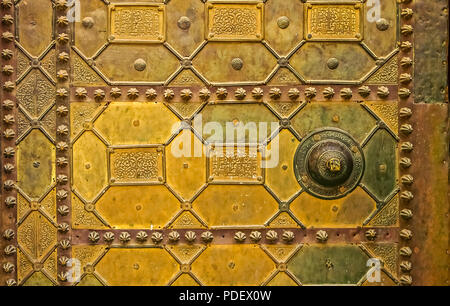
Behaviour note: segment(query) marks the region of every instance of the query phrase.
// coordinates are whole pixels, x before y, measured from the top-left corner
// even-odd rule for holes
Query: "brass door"
[[[1,0],[1,118],[1,266],[1,285],[374,285],[443,285],[447,279],[446,252],[448,247],[447,60],[447,1],[403,0],[164,0]]]

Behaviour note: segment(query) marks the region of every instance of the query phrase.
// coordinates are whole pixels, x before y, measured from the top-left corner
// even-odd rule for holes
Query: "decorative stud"
[[[100,237],[99,233],[95,231],[93,231],[89,233],[88,237],[89,241],[93,243],[97,243],[99,241]]]
[[[399,81],[404,84],[407,84],[411,82],[412,80],[412,78],[410,74],[408,73],[402,73],[399,78]]]
[[[102,101],[105,97],[106,96],[105,91],[101,89],[98,89],[94,91],[94,99],[97,101]]]
[[[75,97],[77,97],[79,99],[83,99],[87,97],[87,92],[86,88],[80,87],[75,90]]]
[[[142,71],[146,69],[147,65],[146,61],[144,59],[140,58],[138,59],[134,62],[134,67],[136,71]]]
[[[409,135],[413,132],[413,128],[411,124],[402,124],[400,128],[400,132],[404,134],[405,135]]]
[[[234,58],[233,60],[232,58],[231,65],[233,69],[238,71],[242,69],[243,68],[243,64],[244,64],[242,59],[238,58]]]
[[[64,152],[68,150],[68,143],[64,142],[59,142],[58,144],[57,142],[56,149],[60,152]]]
[[[156,244],[160,243],[163,239],[163,234],[159,232],[154,232],[151,237],[152,241]]]
[[[327,232],[323,230],[319,230],[316,234],[316,239],[320,242],[326,242],[328,240],[328,236]]]
[[[208,231],[202,233],[201,238],[202,239],[204,243],[210,243],[213,239],[214,238],[212,233]]]
[[[146,91],[146,97],[148,100],[152,100],[156,98],[157,97],[157,93],[155,89],[149,89],[147,90]]]
[[[323,90],[323,94],[326,99],[330,99],[333,98],[333,97],[335,93],[334,89],[330,87],[328,87]]]
[[[12,173],[10,172],[14,171],[15,167],[13,164],[9,163],[8,163],[4,165],[4,169],[5,173]]]
[[[67,0],[56,0],[55,3],[55,7],[59,10],[65,10],[67,7]]]
[[[174,242],[175,242],[179,241],[180,237],[180,234],[178,232],[174,231],[173,231],[169,233],[168,236],[169,241]]]
[[[413,60],[411,58],[407,57],[403,57],[400,62],[400,64],[403,68],[407,68],[412,66],[413,62]]]
[[[286,29],[289,26],[290,22],[289,18],[286,16],[282,16],[277,19],[277,23],[278,27],[282,29]]]
[[[285,231],[282,236],[282,238],[285,242],[289,243],[293,241],[295,237],[294,233],[291,231]]]
[[[410,272],[412,269],[412,263],[408,261],[403,261],[400,263],[400,267],[403,272]]]
[[[8,92],[10,92],[14,90],[15,86],[15,84],[14,83],[10,81],[6,81],[3,86],[3,89]]]
[[[56,21],[56,23],[60,26],[67,26],[69,23],[69,21],[67,17],[65,16],[59,16]]]
[[[403,52],[407,52],[411,50],[412,49],[412,45],[411,42],[407,41],[405,41],[400,44],[400,48]]]
[[[122,232],[119,237],[120,242],[124,243],[128,243],[131,239],[131,235],[127,232]]]
[[[62,266],[67,266],[68,262],[69,262],[69,258],[65,256],[62,256],[58,258],[58,263]]]
[[[352,90],[349,88],[343,88],[342,90],[341,88],[340,94],[341,98],[348,100],[352,98]]]
[[[366,239],[370,241],[374,241],[375,240],[377,236],[377,232],[373,229],[370,229],[366,231],[365,234]]]
[[[14,157],[15,153],[15,149],[12,147],[5,147],[3,155],[4,153],[5,158],[10,158]]]
[[[107,232],[103,235],[103,239],[107,242],[112,242],[114,240],[115,236],[113,232]]]
[[[59,98],[66,98],[68,95],[68,91],[64,88],[59,88],[56,92],[56,96]]]
[[[7,245],[4,250],[4,254],[7,256],[10,256],[16,253],[16,247],[13,245]]]
[[[401,178],[401,183],[405,185],[408,185],[409,186],[413,184],[414,180],[413,176],[409,174],[405,175],[404,174]]]
[[[282,94],[281,89],[277,88],[271,88],[269,92],[269,95],[272,100],[276,100],[280,99],[280,98]]]
[[[254,242],[258,242],[262,239],[262,235],[261,232],[257,231],[252,231],[250,235],[250,239]]]
[[[15,188],[15,184],[14,181],[10,180],[6,180],[4,183],[4,186],[3,186],[6,191],[10,191],[14,189]]]
[[[206,88],[201,88],[199,92],[199,96],[203,101],[207,101],[209,99],[211,94],[210,90]]]
[[[401,28],[401,34],[405,36],[408,36],[412,34],[413,32],[413,27],[410,25],[403,25]]]
[[[15,206],[16,204],[16,198],[12,197],[7,197],[5,200],[5,204],[7,208],[11,208]]]
[[[58,35],[57,38],[58,43],[63,44],[65,44],[69,42],[69,35],[66,33],[62,33]]]
[[[61,240],[59,244],[62,249],[65,250],[69,248],[70,248],[71,245],[70,240],[66,239],[62,240]]]
[[[289,89],[288,93],[288,97],[293,101],[294,101],[298,99],[300,95],[300,91],[296,88],[293,88]]]
[[[66,205],[62,205],[60,206],[59,206],[57,210],[60,215],[62,216],[66,216],[69,212],[69,207]]]
[[[3,65],[2,72],[3,74],[9,76],[13,74],[14,70],[14,68],[10,65],[5,65],[4,67]]]
[[[9,279],[6,281],[6,285],[10,287],[11,286],[16,286],[17,284],[16,280],[12,279]]]
[[[112,88],[110,92],[110,96],[114,98],[119,98],[121,96],[121,92],[120,88],[115,87],[113,88]]]
[[[63,117],[67,115],[68,113],[68,108],[65,106],[59,106],[56,110],[56,114],[59,116]]]
[[[412,115],[412,110],[410,108],[404,107],[405,108],[401,108],[399,112],[399,116],[402,118],[410,118]]]
[[[14,230],[12,229],[6,229],[3,234],[3,238],[6,240],[10,240],[14,238],[15,234]]]
[[[12,110],[14,106],[14,102],[10,100],[5,100],[4,102],[3,100],[2,107],[7,110]]]
[[[13,3],[13,1],[11,0],[1,0],[1,4],[0,2],[2,8],[4,9],[8,9],[12,7]]]
[[[401,88],[398,93],[399,97],[403,99],[407,99],[411,94],[411,91],[407,88]]]
[[[257,87],[252,90],[252,97],[257,100],[261,99],[263,97],[263,93],[264,93],[263,89],[259,87]]]
[[[226,89],[222,87],[223,88],[218,88],[216,92],[216,94],[217,98],[222,100],[226,98],[228,94],[227,89]]]
[[[401,17],[406,18],[404,19],[408,19],[412,17],[413,15],[413,10],[409,8],[405,8],[401,10]]]
[[[246,96],[246,90],[242,88],[238,88],[237,90],[236,88],[235,95],[236,99],[241,100],[243,100]]]
[[[384,86],[379,86],[381,87],[378,87],[377,91],[377,95],[381,98],[383,99],[388,97],[390,93],[388,88]]]
[[[409,142],[405,142],[401,144],[401,151],[409,153],[410,152],[413,150],[413,144]]]
[[[412,254],[412,249],[411,251],[410,247],[402,247],[399,252],[400,252],[400,255],[404,257],[410,257]]]
[[[336,58],[331,58],[327,60],[327,67],[332,70],[337,69],[339,65],[339,60]]]
[[[404,286],[409,286],[412,284],[412,280],[413,281],[411,276],[409,275],[402,275],[400,278],[400,284]]]
[[[65,125],[61,125],[57,127],[57,134],[63,136],[67,135],[69,131],[68,127]]]
[[[67,158],[64,157],[60,157],[56,159],[56,165],[61,168],[66,167],[68,165],[68,161]]]
[[[2,23],[6,25],[12,25],[14,23],[14,19],[11,15],[7,14],[2,17]]]
[[[3,121],[6,125],[12,125],[15,121],[15,119],[13,115],[8,114],[4,116]]]
[[[181,89],[180,95],[182,99],[182,100],[187,101],[188,101],[192,98],[193,94],[191,90],[189,89],[183,89],[182,91]]]
[[[3,264],[2,268],[5,273],[11,273],[13,272],[15,267],[14,264],[8,262],[4,264]]]
[[[57,73],[57,78],[62,81],[64,81],[68,79],[68,72],[65,70],[59,70]]]
[[[246,237],[245,233],[244,233],[240,231],[238,232],[236,232],[234,236],[234,240],[237,242],[241,243],[245,241]]]
[[[138,97],[139,97],[139,90],[136,89],[138,88],[131,88],[129,89],[128,89],[127,93],[127,97],[134,100],[135,99]]]
[[[178,19],[177,23],[178,27],[183,30],[187,30],[191,25],[191,20],[186,16],[182,16]]]
[[[188,242],[191,243],[195,241],[196,240],[196,236],[195,232],[191,231],[189,231],[185,233],[185,237]]]
[[[400,234],[399,234],[402,239],[407,240],[411,240],[413,235],[411,231],[407,229],[404,229],[400,231]]]
[[[310,99],[314,98],[315,97],[317,93],[316,89],[312,87],[309,87],[305,89],[305,96]]]
[[[69,58],[69,54],[65,52],[61,52],[60,54],[59,52],[57,59],[58,57],[58,61],[64,63],[68,62]]]
[[[269,230],[266,234],[266,239],[270,242],[274,242],[278,239],[278,235],[277,232],[273,231],[274,230]]]
[[[413,214],[411,210],[409,209],[404,209],[400,212],[400,216],[406,220],[408,220],[412,218],[413,216]]]
[[[60,223],[62,224],[58,224],[58,231],[62,232],[64,233],[68,231],[70,227],[69,228],[69,224],[65,223]]]
[[[148,234],[144,231],[140,231],[136,236],[136,240],[139,242],[143,242],[147,241],[148,237]],[[153,240],[153,235],[152,238]]]
[[[401,157],[400,164],[401,166],[406,169],[407,168],[411,167],[412,163],[410,158],[404,157],[402,159]]]
[[[163,92],[163,96],[166,101],[169,101],[173,99],[175,94],[174,95],[174,91],[171,89],[167,89]]]
[[[62,282],[66,282],[69,276],[69,273],[67,272],[60,272],[58,275],[58,279]]]
[[[13,56],[14,54],[12,50],[8,49],[3,49],[1,55],[4,60],[10,60]]]
[[[14,35],[10,32],[3,32],[2,35],[2,39],[7,42],[13,42],[14,40]]]
[[[15,136],[15,131],[11,129],[6,129],[3,133],[4,138],[5,138],[9,140],[14,138]]]

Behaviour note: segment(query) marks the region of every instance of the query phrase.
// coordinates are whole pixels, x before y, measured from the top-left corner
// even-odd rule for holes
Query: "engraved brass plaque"
[[[161,285],[175,286],[224,285],[298,286],[303,285],[443,285],[447,279],[448,211],[447,89],[441,71],[446,70],[445,6],[442,1],[288,0],[108,0],[1,0],[0,71],[1,163],[0,182],[0,285],[49,285],[74,286]],[[441,56],[438,64],[423,48],[429,45]],[[378,274],[371,274],[373,264]]]

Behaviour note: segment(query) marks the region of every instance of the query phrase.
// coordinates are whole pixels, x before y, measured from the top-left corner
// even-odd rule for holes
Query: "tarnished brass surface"
[[[447,83],[442,73],[447,52],[444,24],[448,19],[440,1],[384,1],[336,0],[150,0],[77,0],[72,8],[66,0],[0,1],[1,29],[1,122],[0,285],[60,285],[64,286],[153,285],[191,286],[204,285],[265,285],[269,286],[328,285],[445,285],[447,281],[448,216]],[[373,262],[380,263],[379,276],[374,283],[369,270]],[[439,59],[430,57],[423,49],[429,44],[439,52]],[[427,21],[440,14],[432,31],[425,30]]]

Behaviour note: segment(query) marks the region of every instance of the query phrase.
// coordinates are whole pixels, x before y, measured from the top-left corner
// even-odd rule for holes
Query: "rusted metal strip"
[[[14,19],[15,13],[15,8],[12,0],[8,1],[2,1],[0,4],[0,12],[2,20],[1,25],[1,59],[2,63],[1,86],[1,101],[2,105],[1,114],[1,137],[0,145],[2,154],[1,159],[1,165],[2,169],[1,178],[1,203],[0,210],[1,214],[0,221],[0,228],[2,237],[0,239],[0,261],[1,265],[0,278],[0,285],[7,285],[9,286],[17,284],[17,271],[16,267],[17,259],[17,227],[16,223],[17,213],[16,207],[17,197],[16,184],[17,180],[16,153],[17,121],[17,111],[15,94],[16,66],[15,37]]]

